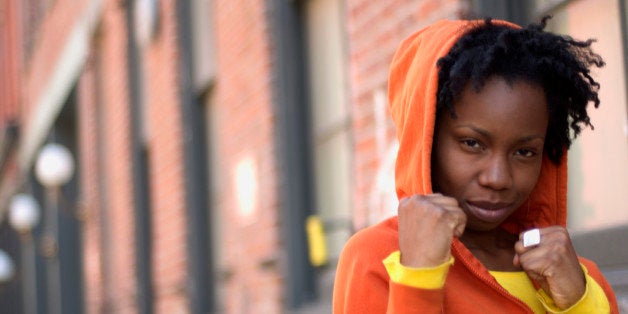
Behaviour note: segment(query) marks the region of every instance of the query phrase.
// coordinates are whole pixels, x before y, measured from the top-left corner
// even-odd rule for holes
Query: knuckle
[[[458,219],[462,222],[466,223],[467,219],[467,216],[464,212],[460,211],[456,211],[457,215],[458,215]]]
[[[566,228],[560,227],[560,228],[557,233],[561,239],[569,239],[570,237],[568,230]]]
[[[542,273],[542,277],[548,278],[552,278],[554,276],[554,272],[553,268],[549,267],[547,268],[545,268]]]
[[[457,212],[444,210],[441,209],[439,215],[440,213],[440,219],[446,223],[452,228],[456,227],[461,220],[463,218]]]
[[[432,205],[432,206],[429,207],[429,212],[430,216],[440,221],[446,219],[447,215],[447,212],[441,208],[442,207]]]
[[[450,197],[448,197],[446,198],[451,205],[455,206],[459,206],[459,204],[456,198]]]
[[[547,258],[551,265],[552,264],[557,264],[561,261],[562,257],[562,254],[555,249],[549,254]]]
[[[425,217],[437,212],[438,206],[434,205],[426,196],[422,195],[414,195],[401,199],[398,205],[398,216],[414,216],[419,215]]]
[[[398,210],[400,213],[409,211],[413,206],[414,208],[413,204],[416,203],[415,197],[413,196],[409,196],[411,197],[408,197],[401,199],[398,205]]]
[[[398,207],[400,208],[403,207],[409,202],[411,198],[409,197],[405,197],[403,198],[399,201]]]

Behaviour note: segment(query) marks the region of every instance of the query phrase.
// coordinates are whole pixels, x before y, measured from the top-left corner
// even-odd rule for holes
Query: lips
[[[495,223],[500,222],[504,220],[510,215],[511,211],[511,203],[503,202],[474,201],[473,201],[467,201],[467,207],[470,213],[478,219],[490,223]]]

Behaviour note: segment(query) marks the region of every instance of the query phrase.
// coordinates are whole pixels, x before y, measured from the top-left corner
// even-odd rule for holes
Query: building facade
[[[551,29],[581,39],[598,38],[595,48],[608,64],[595,75],[601,81],[601,107],[593,112],[594,132],[585,131],[570,153],[570,229],[579,252],[597,261],[615,288],[623,310],[628,310],[628,254],[620,240],[628,235],[628,141],[628,87],[628,10],[625,0],[557,0],[515,1],[463,0],[194,0],[190,1],[158,0],[5,0],[0,3],[0,249],[11,255],[15,271],[12,278],[0,284],[0,313],[330,313],[335,263],[346,240],[356,231],[396,213],[397,200],[394,189],[395,131],[387,109],[387,70],[396,47],[407,35],[439,19],[494,16],[525,24],[552,13]],[[63,144],[73,157],[72,179],[57,186],[44,183],[36,172],[41,150],[51,143]],[[33,195],[41,209],[41,220],[29,231],[15,231],[9,218],[17,194]]]

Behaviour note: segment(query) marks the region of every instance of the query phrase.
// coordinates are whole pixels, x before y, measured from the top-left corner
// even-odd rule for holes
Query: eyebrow
[[[473,125],[467,124],[463,125],[462,125],[454,127],[456,129],[464,128],[468,128],[480,134],[485,137],[491,137],[490,133],[486,130]],[[530,136],[526,136],[519,139],[518,142],[522,143],[523,142],[527,142],[531,141],[535,139],[545,140],[545,136],[539,135],[528,135]]]
[[[479,128],[473,125],[467,125],[469,124],[465,125],[456,126],[455,129],[466,128],[468,128],[486,137],[490,137],[490,135],[488,131],[481,128]]]

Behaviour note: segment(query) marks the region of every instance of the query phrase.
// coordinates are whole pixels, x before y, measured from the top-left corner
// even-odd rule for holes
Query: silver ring
[[[526,247],[534,246],[540,244],[540,238],[541,240],[540,231],[538,228],[536,228],[527,231],[523,233],[523,246]]]

